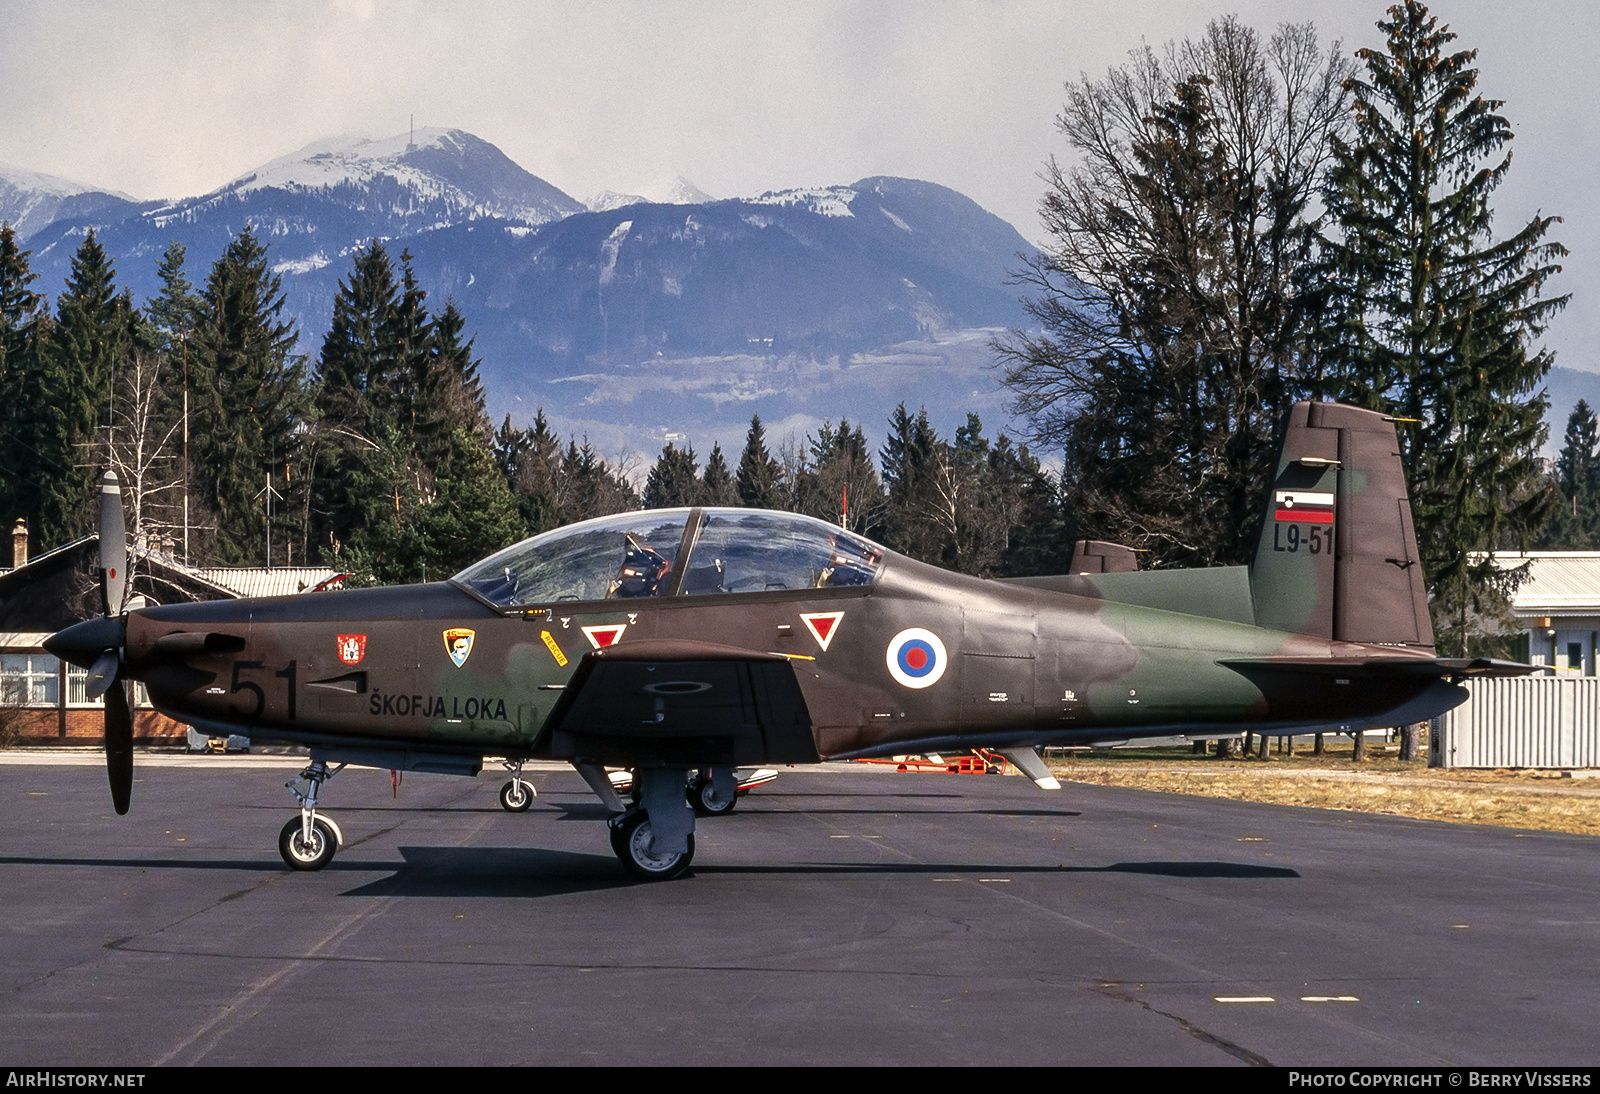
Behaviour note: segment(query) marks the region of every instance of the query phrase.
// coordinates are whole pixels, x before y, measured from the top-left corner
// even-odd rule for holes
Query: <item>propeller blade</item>
[[[99,542],[103,612],[107,615],[121,615],[126,586],[128,553],[125,522],[119,480],[113,471],[107,470],[102,478],[99,521]]]
[[[125,815],[129,812],[133,775],[133,732],[132,717],[125,685],[117,680],[105,693],[105,743],[107,770],[114,810],[119,815]]]
[[[86,692],[89,699],[95,699],[107,692],[116,681],[120,662],[116,649],[109,649],[102,653],[90,668],[86,683]]]

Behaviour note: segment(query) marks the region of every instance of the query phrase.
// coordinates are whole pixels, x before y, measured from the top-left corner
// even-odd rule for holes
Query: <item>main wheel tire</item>
[[[727,815],[733,811],[737,802],[737,793],[724,800],[716,797],[714,793],[714,784],[710,778],[699,777],[690,782],[686,791],[688,803],[698,816],[710,817]]]
[[[651,830],[647,815],[641,810],[624,817],[610,832],[612,848],[626,869],[638,880],[659,881],[675,878],[686,870],[693,858],[695,846],[692,832],[687,838],[687,850],[681,854],[657,855],[650,852]]]
[[[520,780],[514,779],[504,784],[500,791],[499,797],[501,805],[506,811],[517,813],[529,811],[536,795],[532,785]]]
[[[339,843],[332,828],[320,818],[313,820],[312,837],[309,843],[304,839],[301,817],[295,817],[285,824],[279,835],[279,848],[281,856],[291,869],[299,871],[316,871],[325,867],[333,858]]]

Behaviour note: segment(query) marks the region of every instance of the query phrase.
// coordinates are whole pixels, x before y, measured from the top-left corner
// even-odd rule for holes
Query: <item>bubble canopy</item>
[[[825,521],[797,514],[734,507],[637,511],[592,519],[526,539],[458,573],[452,580],[501,608],[539,606],[562,602],[830,588],[871,584],[876,579],[884,549]]]

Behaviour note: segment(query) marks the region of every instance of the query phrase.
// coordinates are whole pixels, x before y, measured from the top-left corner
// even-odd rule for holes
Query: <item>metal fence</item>
[[[1470,700],[1436,720],[1430,732],[1429,766],[1448,768],[1527,768],[1576,769],[1600,766],[1600,677],[1562,675],[1469,681],[1466,685]]]

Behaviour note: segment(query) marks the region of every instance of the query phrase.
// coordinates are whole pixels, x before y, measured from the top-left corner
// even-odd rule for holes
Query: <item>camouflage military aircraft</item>
[[[1254,729],[1266,733],[1389,726],[1431,718],[1463,700],[1462,677],[1523,670],[1497,662],[1437,658],[1393,423],[1377,413],[1326,403],[1299,403],[1290,414],[1253,566],[1137,573],[1126,547],[1080,544],[1071,575],[991,581],[944,571],[892,552],[835,526],[791,513],[713,507],[633,512],[574,524],[516,544],[443,582],[315,595],[150,607],[119,613],[126,557],[120,497],[109,474],[102,497],[102,567],[107,615],[58,632],[45,645],[64,660],[91,667],[91,689],[106,694],[106,750],[115,810],[126,812],[132,788],[132,733],[124,681],[142,681],[155,708],[206,733],[309,746],[311,763],[290,787],[302,807],[280,833],[280,853],[297,870],[325,867],[343,836],[318,803],[321,785],[345,764],[476,776],[487,757],[504,757],[513,771],[501,803],[516,810],[532,799],[519,767],[530,758],[570,761],[611,810],[611,846],[628,871],[646,880],[677,876],[692,859],[696,818],[732,808],[742,766],[986,748],[1002,751],[1041,786],[1055,786],[1036,747]],[[631,770],[626,804],[605,774],[607,766]]]

